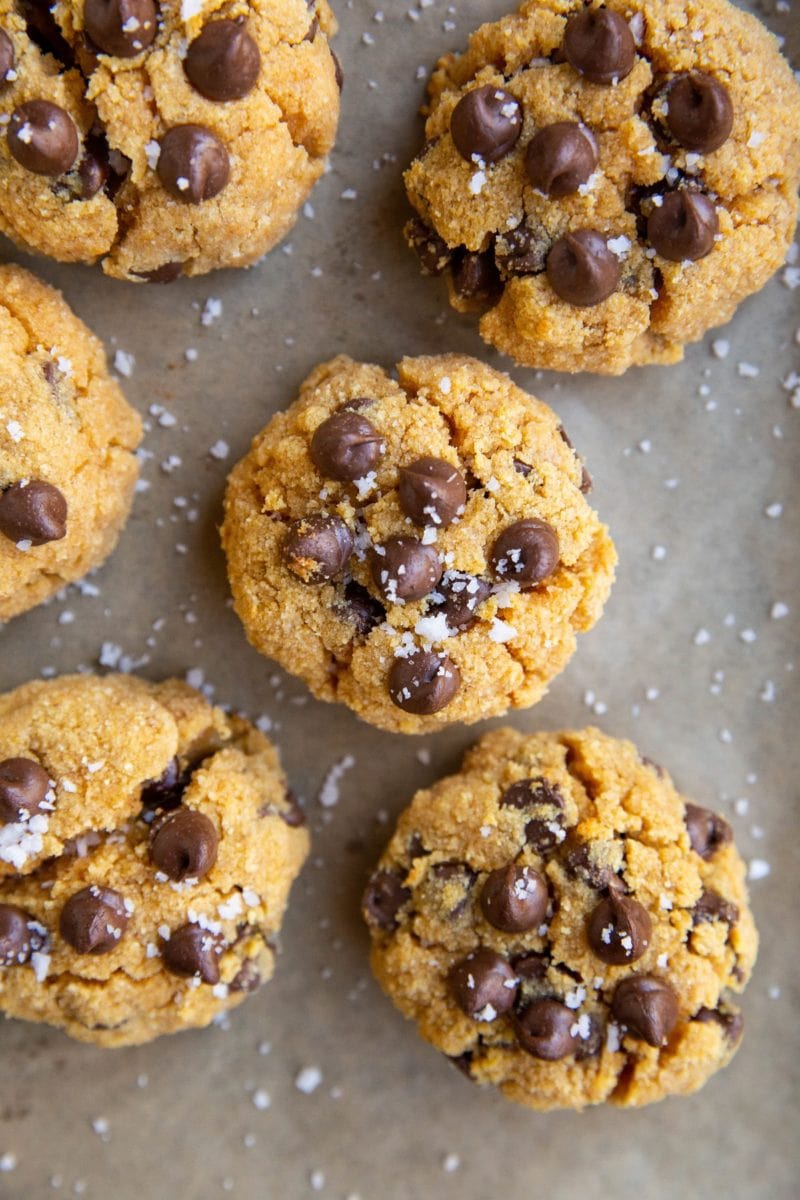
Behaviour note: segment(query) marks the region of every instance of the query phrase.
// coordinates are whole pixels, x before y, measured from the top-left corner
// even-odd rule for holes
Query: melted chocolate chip
[[[737,1010],[722,1010],[703,1007],[695,1015],[694,1020],[704,1023],[716,1023],[720,1025],[729,1043],[733,1046],[740,1041],[743,1032],[744,1022],[743,1015]]]
[[[451,260],[452,253],[446,242],[429,226],[420,217],[415,217],[406,224],[404,231],[407,242],[417,255],[422,273],[429,276],[440,276]]]
[[[32,919],[28,913],[15,905],[0,904],[0,967],[22,964],[28,960],[32,949],[29,923]]]
[[[241,19],[223,19],[210,21],[189,47],[184,62],[184,70],[194,89],[209,100],[222,102],[240,99],[249,94],[255,86],[260,71],[261,59],[257,44],[247,31],[245,21]]]
[[[568,20],[564,40],[564,50],[568,61],[576,70],[592,82],[602,84],[608,84],[625,78],[632,71],[636,57],[636,46],[629,26],[620,14],[606,8],[593,8],[584,10]]]
[[[432,457],[424,457],[400,469],[398,484],[398,499],[401,508],[417,525],[448,526],[463,512],[467,496],[466,482],[460,473],[451,463]]]
[[[589,917],[587,927],[587,937],[593,953],[604,962],[615,965],[631,963],[639,959],[649,946],[652,933],[652,923],[647,910],[637,901],[623,894],[618,886],[610,890],[609,896],[599,901]]]
[[[696,925],[717,920],[733,925],[739,920],[739,909],[734,903],[727,900],[716,892],[706,888],[692,910],[693,922]]]
[[[162,943],[162,956],[165,967],[172,973],[184,977],[198,976],[204,982],[212,985],[219,982],[219,960],[226,944],[220,934],[209,931],[194,923],[188,923],[172,931],[168,939]]]
[[[647,222],[647,239],[660,255],[670,261],[698,260],[709,254],[714,247],[719,224],[715,206],[708,197],[699,193],[682,190],[665,195],[660,206],[654,208]]]
[[[399,875],[381,869],[372,876],[363,895],[362,902],[362,910],[367,924],[389,931],[396,929],[398,925],[398,913],[411,897],[411,891],[402,884]]]
[[[173,880],[180,882],[190,879],[197,880],[207,875],[216,862],[218,849],[219,837],[216,827],[208,817],[198,811],[185,808],[179,808],[168,814],[152,828],[150,839],[150,856],[155,867]]]
[[[547,275],[552,288],[560,298],[571,304],[582,307],[593,307],[608,298],[617,288],[621,273],[619,260],[608,247],[606,239],[601,233],[591,229],[580,229],[563,236],[555,242],[547,258]]]
[[[480,898],[481,908],[486,919],[492,926],[505,932],[523,932],[539,927],[546,915],[549,898],[547,884],[540,873],[529,867],[511,864],[493,871],[485,879]]]
[[[496,578],[512,580],[524,585],[537,584],[553,574],[559,563],[559,546],[557,534],[550,524],[537,518],[516,522],[502,531],[493,543],[490,554],[491,565]]]
[[[611,1007],[612,1016],[633,1035],[641,1038],[654,1047],[663,1046],[677,1023],[678,1017],[678,1003],[675,991],[667,984],[654,976],[643,975],[627,977],[620,982],[615,991]]]
[[[513,230],[499,234],[495,237],[494,250],[495,263],[501,279],[505,281],[511,278],[540,273],[545,269],[547,255],[552,244],[552,239],[544,228],[540,227],[535,228],[528,224],[522,224]]]
[[[453,966],[448,975],[449,985],[454,998],[463,1012],[472,1019],[490,1022],[512,1009],[517,994],[518,980],[508,961],[494,951],[487,948],[481,947]]]
[[[0,825],[19,822],[26,819],[43,810],[50,785],[48,773],[36,761],[23,757],[14,757],[0,761]]]
[[[86,0],[84,7],[84,21],[85,29],[95,46],[105,53],[120,58],[129,58],[135,56],[152,44],[157,31],[157,12],[154,0]]]
[[[554,999],[538,999],[522,1010],[515,1020],[515,1032],[520,1045],[533,1056],[546,1061],[557,1061],[575,1053],[579,1043],[577,1036],[571,1032],[576,1022],[576,1013]]]
[[[478,253],[461,249],[454,253],[451,268],[451,277],[455,291],[461,299],[489,304],[495,303],[502,291],[502,285],[493,254],[489,251]]]
[[[9,72],[13,70],[16,62],[15,52],[13,42],[5,30],[0,29],[0,89],[10,81],[7,78]]]
[[[13,111],[8,124],[7,139],[10,152],[19,164],[32,173],[57,178],[69,171],[78,156],[79,146],[78,132],[72,118],[61,108],[47,100],[35,99],[22,104]]]
[[[526,154],[526,168],[528,176],[533,186],[550,197],[557,198],[575,193],[581,185],[586,183],[597,166],[598,158],[596,141],[587,128],[579,123],[563,121],[544,126],[538,131],[529,144]]]
[[[283,558],[290,571],[305,584],[317,584],[331,580],[344,569],[354,548],[353,537],[346,523],[340,517],[316,515],[304,518],[294,523],[283,546]]]
[[[732,828],[724,818],[710,810],[687,802],[685,809],[685,822],[692,849],[705,860],[710,860],[720,847],[732,841]]]
[[[384,453],[385,447],[384,440],[372,423],[348,406],[340,409],[318,426],[313,435],[310,445],[310,455],[314,464],[323,476],[342,481],[352,481],[366,477],[374,468]]]
[[[491,594],[491,587],[485,580],[464,573],[448,572],[447,577],[437,585],[436,593],[435,610],[443,612],[449,628],[464,632],[472,627],[478,619],[478,608]]]
[[[460,155],[469,162],[479,159],[486,163],[494,163],[509,153],[518,141],[522,128],[522,109],[519,101],[507,91],[494,85],[485,85],[469,91],[456,105],[452,114],[450,128],[454,144]]]
[[[196,124],[185,124],[171,127],[161,138],[157,172],[162,186],[175,199],[195,205],[214,198],[226,187],[230,177],[230,160],[227,149],[217,135],[204,126]]]
[[[388,687],[391,701],[404,711],[417,715],[431,715],[442,710],[452,702],[461,685],[461,676],[458,667],[449,657],[425,651],[417,651],[407,657],[395,659],[389,673]]]
[[[432,545],[426,545],[414,537],[400,537],[390,538],[382,547],[375,547],[371,556],[371,571],[376,585],[391,604],[422,599],[434,589],[441,578],[443,569],[438,553]]]
[[[368,636],[371,631],[385,620],[386,612],[384,606],[362,585],[352,579],[345,584],[343,601],[337,604],[337,612],[341,617],[354,625],[357,633],[362,636]]]
[[[677,78],[670,88],[667,97],[667,124],[672,135],[680,145],[691,151],[702,153],[710,153],[722,146],[732,131],[734,112],[728,89],[719,81],[709,74],[699,71],[692,71]]]
[[[65,538],[68,506],[62,492],[55,486],[40,480],[32,480],[26,484],[16,483],[0,492],[0,533],[15,543],[28,541],[35,547]]]
[[[92,885],[76,893],[68,899],[61,911],[59,924],[61,936],[80,954],[106,954],[117,948],[128,924],[129,916],[123,896],[113,889]]]

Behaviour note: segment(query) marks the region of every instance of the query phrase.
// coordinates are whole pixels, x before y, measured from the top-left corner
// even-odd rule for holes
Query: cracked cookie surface
[[[21,613],[99,565],[113,549],[128,515],[139,468],[134,452],[141,438],[141,421],[109,374],[101,343],[72,312],[59,293],[17,266],[0,266],[0,563],[0,622]]]
[[[304,383],[298,401],[273,418],[229,477],[222,534],[236,610],[253,645],[305,681],[317,698],[344,702],[364,719],[386,730],[425,733],[455,721],[471,722],[537,701],[574,652],[576,635],[596,623],[611,586],[616,558],[608,532],[584,498],[591,482],[552,410],[500,373],[464,355],[402,359],[395,379],[382,368],[340,357],[318,367]]]
[[[784,261],[796,222],[800,151],[800,90],[773,37],[756,19],[723,0],[613,0],[585,8],[580,0],[527,0],[516,13],[476,30],[464,54],[443,56],[430,81],[425,146],[404,176],[409,198],[418,215],[405,230],[426,274],[446,273],[451,303],[461,311],[478,311],[482,338],[525,366],[617,374],[636,364],[677,362],[685,345],[729,319],[742,299],[761,288]]]
[[[536,1109],[576,1108],[601,1102],[633,1107],[697,1089],[733,1056],[743,1029],[736,998],[751,974],[758,938],[748,905],[744,867],[724,818],[680,796],[662,768],[639,756],[633,745],[592,730],[528,735],[502,728],[485,736],[467,753],[460,772],[418,793],[399,819],[396,830],[367,887],[362,907],[372,938],[372,966],[381,987],[423,1036],[477,1083],[498,1087],[508,1098]]]
[[[0,97],[6,128],[0,142],[0,229],[20,245],[63,261],[101,261],[105,272],[120,279],[157,282],[255,262],[285,235],[318,177],[334,141],[339,109],[339,68],[327,42],[336,25],[326,0],[210,0],[189,4],[174,0],[118,0],[47,5],[0,0],[0,66],[4,66]]]
[[[56,1025],[79,1040],[110,1046],[140,1043],[169,1032],[206,1025],[221,1011],[234,1007],[273,973],[281,923],[291,885],[309,850],[301,811],[290,797],[274,746],[245,719],[227,715],[179,680],[153,685],[129,676],[75,676],[27,684],[0,698],[0,1008],[9,1015]]]

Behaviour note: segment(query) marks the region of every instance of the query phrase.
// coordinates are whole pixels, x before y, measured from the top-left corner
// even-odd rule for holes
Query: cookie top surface
[[[201,695],[176,679],[153,685],[129,676],[73,676],[27,684],[0,698],[0,1008],[9,1014],[56,1025],[80,1040],[113,1046],[146,1041],[160,1034],[207,1024],[218,1012],[237,1003],[272,974],[280,926],[290,887],[308,851],[301,813],[289,796],[274,748],[254,727],[211,706]]]
[[[535,702],[575,649],[575,633],[593,626],[613,582],[614,546],[583,495],[591,481],[548,406],[520,390],[506,376],[468,357],[448,355],[402,360],[395,379],[380,368],[341,357],[317,368],[302,386],[299,400],[271,420],[229,477],[222,534],[236,609],[254,646],[305,680],[318,698],[343,701],[366,720],[388,730],[424,733],[454,721],[472,721]]]
[[[339,110],[338,68],[327,42],[336,25],[326,0],[210,0],[189,4],[174,0],[92,0],[48,6],[0,0],[0,27],[7,64],[0,90],[0,101],[7,124],[0,145],[0,229],[19,244],[63,261],[101,261],[107,274],[136,281],[167,282],[181,274],[201,274],[218,267],[251,265],[284,235],[320,173],[334,140]]]
[[[527,0],[518,12],[475,31],[464,54],[443,57],[431,79],[425,146],[404,176],[410,200],[418,215],[405,230],[426,274],[447,274],[451,302],[461,310],[479,309],[482,337],[526,366],[617,374],[638,363],[677,361],[685,344],[729,319],[740,300],[763,285],[784,260],[796,221],[800,152],[800,90],[773,37],[756,19],[723,0],[698,5],[677,0],[614,0],[585,9],[580,0]]]
[[[109,374],[102,345],[69,308],[60,294],[17,266],[1,266],[0,271],[0,622],[25,610],[98,565],[111,550],[129,511],[139,467],[134,452],[141,438],[141,422]]]
[[[460,772],[419,793],[399,818],[397,828],[364,893],[364,914],[373,939],[372,963],[378,981],[402,1012],[418,1022],[420,1033],[476,1082],[494,1085],[513,1100],[534,1108],[580,1108],[605,1101],[625,1106],[646,1104],[667,1095],[694,1091],[731,1057],[741,1034],[742,1018],[733,996],[746,986],[758,944],[744,883],[745,869],[724,819],[680,796],[663,769],[640,757],[634,746],[594,731],[527,735],[503,728],[487,735],[467,753]]]

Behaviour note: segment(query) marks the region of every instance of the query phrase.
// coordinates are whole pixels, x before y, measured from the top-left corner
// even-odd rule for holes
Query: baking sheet
[[[748,1028],[738,1057],[699,1094],[640,1110],[535,1115],[472,1086],[418,1038],[380,993],[369,974],[358,900],[366,875],[412,791],[453,768],[482,727],[458,728],[433,738],[405,739],[369,729],[344,709],[318,704],[295,682],[250,649],[231,610],[217,532],[225,475],[272,412],[290,402],[311,366],[338,352],[391,365],[403,354],[459,350],[511,368],[483,346],[471,321],[447,309],[443,285],[421,279],[399,233],[406,212],[399,172],[420,145],[422,81],[439,53],[463,46],[470,28],[511,8],[510,0],[385,4],[340,0],[337,49],[346,71],[341,137],[329,170],[285,246],[255,269],[149,289],[108,281],[99,271],[29,260],[5,244],[2,251],[53,281],[110,348],[135,356],[125,393],[149,420],[147,481],[116,555],[92,580],[97,596],[76,589],[0,630],[0,689],[41,673],[94,667],[118,650],[151,679],[190,671],[220,701],[271,719],[293,787],[307,800],[314,840],[312,856],[294,891],[276,978],[218,1028],[184,1034],[140,1048],[107,1052],[72,1043],[58,1032],[17,1022],[0,1023],[0,1198],[9,1200],[81,1195],[97,1200],[205,1200],[230,1194],[242,1200],[291,1200],[316,1194],[343,1200],[533,1196],[665,1200],[681,1196],[787,1200],[796,1196],[796,1132],[800,983],[792,889],[798,874],[796,776],[798,521],[795,484],[800,416],[785,381],[800,368],[800,296],[780,276],[676,367],[631,370],[623,379],[563,378],[510,368],[517,381],[554,405],[596,479],[593,501],[615,536],[622,565],[606,614],[541,705],[509,719],[522,730],[597,723],[667,765],[684,791],[730,816],[744,856],[756,861],[752,897],[762,939],[759,963],[743,1004]],[[800,66],[800,23],[794,6],[768,4],[766,18]],[[346,755],[335,807],[318,803],[321,782]],[[312,1093],[297,1089],[297,1073],[311,1066],[322,1076]]]

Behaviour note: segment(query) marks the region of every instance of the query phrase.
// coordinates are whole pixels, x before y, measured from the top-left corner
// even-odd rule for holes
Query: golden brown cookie
[[[0,99],[6,127],[0,142],[0,229],[20,245],[63,261],[101,261],[106,274],[135,281],[167,282],[181,274],[198,275],[219,267],[250,266],[285,235],[322,170],[335,136],[339,110],[339,68],[327,42],[336,25],[326,0],[92,0],[22,5],[0,0]]]
[[[723,0],[614,0],[586,5],[580,0],[525,0],[517,12],[475,31],[464,54],[443,56],[431,80],[425,145],[405,175],[408,196],[417,214],[405,230],[426,274],[446,274],[452,306],[462,311],[478,311],[482,338],[526,366],[619,375],[631,365],[679,361],[685,345],[729,319],[742,298],[761,288],[785,259],[797,216],[797,187],[800,176],[800,90],[771,33],[753,17]]]
[[[742,1017],[734,998],[746,985],[755,959],[758,939],[748,904],[744,867],[725,819],[678,794],[665,770],[640,756],[633,745],[593,730],[529,735],[503,728],[486,735],[467,753],[460,772],[415,795],[364,892],[363,911],[373,939],[372,964],[379,983],[404,1014],[418,1023],[420,1033],[477,1083],[496,1086],[511,1099],[536,1109],[575,1108],[606,1101],[619,1106],[635,1106],[695,1090],[732,1057],[742,1033]]]
[[[99,565],[114,548],[129,511],[139,467],[134,451],[141,440],[141,422],[108,372],[102,345],[68,307],[60,294],[17,266],[1,266],[0,271],[0,623],[29,608]]]
[[[342,701],[366,720],[386,730],[427,733],[455,721],[471,722],[537,701],[574,651],[576,633],[591,628],[599,616],[611,586],[616,558],[609,534],[585,499],[591,481],[552,410],[500,373],[466,356],[406,358],[397,367],[397,381],[382,368],[340,357],[317,368],[303,385],[298,401],[270,421],[229,477],[222,534],[236,609],[254,646],[306,681],[317,698]]]
[[[110,1046],[140,1043],[166,1033],[207,1024],[272,976],[280,927],[292,883],[309,851],[302,813],[290,797],[274,746],[244,719],[225,714],[179,680],[154,685],[129,676],[65,676],[51,682],[32,682],[0,697],[0,1008],[9,1015],[56,1025],[79,1040]]]

